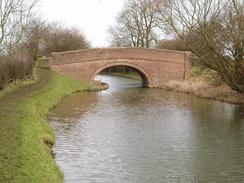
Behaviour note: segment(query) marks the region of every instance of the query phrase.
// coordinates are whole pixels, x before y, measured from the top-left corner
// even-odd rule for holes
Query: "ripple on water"
[[[153,89],[147,89],[137,88],[141,85],[136,80],[107,76],[102,79],[113,85],[107,91],[76,94],[67,98],[56,108],[50,114],[49,121],[55,132],[57,141],[54,148],[55,158],[65,177],[65,182],[100,182],[126,182],[141,183],[158,182],[244,182],[244,126],[243,113],[244,109],[238,106],[197,98],[182,94]]]

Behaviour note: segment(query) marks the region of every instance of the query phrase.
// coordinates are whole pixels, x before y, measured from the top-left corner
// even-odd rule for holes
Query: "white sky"
[[[109,45],[109,36],[107,32],[109,26],[115,24],[115,18],[120,10],[122,9],[123,5],[123,0],[40,0],[40,13],[44,19],[52,21],[58,21],[62,22],[66,25],[71,26],[75,26],[81,29],[81,30],[85,35],[89,42],[90,41],[93,47],[105,47]]]

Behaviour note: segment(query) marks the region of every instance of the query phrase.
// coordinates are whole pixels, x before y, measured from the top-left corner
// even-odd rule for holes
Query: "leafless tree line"
[[[64,51],[87,48],[89,45],[81,31],[73,27],[68,27],[60,23],[51,23],[44,21],[40,18],[35,16],[34,8],[37,4],[37,0],[0,0],[0,89],[9,83],[13,83],[20,79],[21,80],[32,77],[34,67],[38,57],[45,56],[49,56],[51,52]]]
[[[110,29],[112,45],[119,46],[150,47],[150,41],[153,40],[156,28],[162,30],[158,34],[168,33],[169,32],[175,35],[175,40],[170,40],[163,43],[171,49],[174,43],[177,48],[181,42],[181,50],[191,50],[200,60],[205,66],[218,72],[224,82],[228,84],[232,89],[240,92],[244,92],[244,11],[244,0],[131,0],[124,8],[124,9],[118,18],[116,26]],[[143,42],[143,44],[134,44],[135,40],[139,42]],[[142,41],[144,37],[150,38],[144,42]],[[145,14],[147,22],[145,21]]]
[[[34,7],[37,2],[36,0],[0,0],[0,89],[4,87],[7,83],[15,82],[19,79],[24,79],[32,76],[33,68],[33,63],[30,58],[24,52],[16,54],[13,53],[16,47],[22,41],[22,36],[26,29],[30,19],[30,15]]]
[[[24,41],[22,45],[21,43],[21,48],[27,50],[29,50],[29,52],[36,61],[38,57],[43,56],[49,56],[53,52],[59,52],[73,50],[88,48],[90,47],[90,45],[83,34],[80,30],[74,27],[68,27],[59,22],[49,23],[44,21],[39,18],[35,18],[30,22],[29,26],[28,31],[25,32],[24,37]]]
[[[18,44],[21,39],[23,33],[29,21],[30,15],[32,11],[37,2],[36,0],[0,0],[0,53],[7,52],[11,54],[11,49],[14,45]]]
[[[160,21],[167,25],[175,32],[178,37],[182,39],[187,46],[200,60],[204,65],[218,72],[224,82],[228,84],[233,90],[244,92],[244,47],[244,5],[243,0],[176,0],[172,1],[167,1],[165,6],[159,7]]]

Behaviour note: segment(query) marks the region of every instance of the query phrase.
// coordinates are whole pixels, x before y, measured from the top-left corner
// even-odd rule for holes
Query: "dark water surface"
[[[55,132],[57,142],[54,148],[55,158],[62,171],[64,172],[65,182],[70,183],[96,183],[121,183],[141,183],[208,182],[244,182],[244,107],[198,98],[183,94],[154,89],[146,89],[140,88],[140,81],[110,76],[99,76],[111,86],[107,91],[76,94],[65,99],[58,107],[51,111],[49,121]]]

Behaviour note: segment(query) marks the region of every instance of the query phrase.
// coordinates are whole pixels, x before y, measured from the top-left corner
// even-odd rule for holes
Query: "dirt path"
[[[21,87],[17,90],[10,93],[0,98],[0,104],[4,103],[13,101],[11,100],[16,100],[17,98],[21,98],[23,97],[30,92],[32,92],[41,88],[49,81],[50,77],[50,72],[49,70],[41,69],[37,71],[39,72],[38,74],[39,80],[37,82],[27,85]],[[0,109],[1,111],[1,107],[3,107],[1,104]]]

